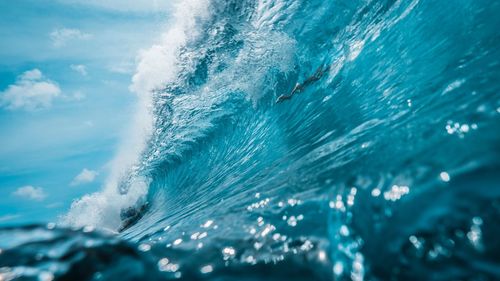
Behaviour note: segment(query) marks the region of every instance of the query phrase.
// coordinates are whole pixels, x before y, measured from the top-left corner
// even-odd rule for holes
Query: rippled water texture
[[[77,201],[57,225],[4,228],[0,232],[0,280],[201,280],[500,280],[500,2],[491,0],[422,1],[281,0],[239,1],[210,1],[186,1],[179,5],[180,16],[172,34],[181,34],[177,43],[165,46],[170,73],[162,88],[152,93],[152,128],[139,160],[124,169],[115,186]],[[275,103],[282,94],[290,99]],[[289,96],[297,82],[300,90]]]

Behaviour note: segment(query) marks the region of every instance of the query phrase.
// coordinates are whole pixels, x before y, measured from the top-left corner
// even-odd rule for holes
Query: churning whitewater
[[[500,1],[488,0],[428,1],[410,0],[319,0],[303,1],[281,0],[192,0],[177,2],[169,27],[158,43],[140,54],[131,89],[139,96],[136,114],[102,191],[79,198],[57,224],[0,229],[0,280],[399,280],[500,280],[500,105]]]

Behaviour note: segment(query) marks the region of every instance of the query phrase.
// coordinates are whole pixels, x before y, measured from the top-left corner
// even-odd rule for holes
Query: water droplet
[[[167,271],[167,270],[166,266],[170,263],[169,262],[168,258],[163,258],[158,261],[158,267],[160,271]]]
[[[343,224],[340,228],[339,233],[343,236],[349,236],[349,232],[350,234],[348,227],[344,225]]]
[[[449,182],[450,180],[450,175],[446,172],[444,171],[440,173],[440,179],[444,182]]]
[[[295,227],[297,225],[297,221],[295,217],[296,216],[289,216],[291,217],[287,220],[287,224],[293,227]]]
[[[39,280],[42,281],[51,281],[55,278],[54,277],[53,273],[45,271],[46,272],[41,272],[38,277]]]
[[[143,252],[146,252],[150,250],[151,249],[151,245],[147,244],[140,244],[138,247],[139,250]]]
[[[288,204],[293,207],[294,206],[298,204],[299,202],[298,200],[291,198],[292,199],[288,199]]]
[[[271,232],[275,230],[275,227],[272,225],[268,224],[261,233],[261,236],[264,237]]]
[[[179,265],[177,264],[170,263],[165,266],[165,270],[163,271],[174,272],[178,271],[179,267]]]
[[[199,239],[198,238],[200,234],[200,232],[195,232],[197,233],[193,233],[190,238],[193,240]]]
[[[204,228],[208,228],[212,225],[214,221],[213,220],[209,220],[205,222],[202,226]]]
[[[322,251],[319,251],[318,255],[318,259],[321,261],[325,261],[326,259],[326,255],[325,251],[321,250]]]
[[[212,265],[207,265],[203,266],[200,270],[200,272],[204,274],[210,273],[214,270],[213,269]]]
[[[234,248],[232,247],[225,247],[222,251],[224,261],[225,260],[227,260],[235,256],[236,252]]]
[[[464,133],[470,132],[469,131],[469,125],[465,124],[462,124],[460,128],[460,131]]]
[[[344,266],[342,262],[336,262],[333,268],[333,270],[334,274],[338,276],[342,275],[342,274],[344,270]]]

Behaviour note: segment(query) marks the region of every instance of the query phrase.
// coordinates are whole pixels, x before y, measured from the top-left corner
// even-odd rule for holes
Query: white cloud
[[[15,196],[28,199],[37,201],[41,201],[45,199],[47,196],[41,187],[36,187],[29,185],[18,188],[15,192],[14,190],[13,195],[16,195]]]
[[[86,94],[81,91],[75,91],[72,97],[74,100],[79,101],[84,100],[86,98]]]
[[[27,71],[23,73],[23,74],[18,77],[19,78],[22,80],[40,80],[43,76],[43,75],[40,70],[36,69],[32,69],[34,70]]]
[[[97,176],[99,172],[91,170],[84,168],[73,180],[70,185],[73,186],[89,183],[93,182]]]
[[[69,41],[74,40],[86,40],[91,38],[92,36],[91,34],[85,33],[77,29],[65,28],[60,28],[62,29],[57,29],[51,32],[50,34],[50,38],[54,47],[62,47],[66,45]]]
[[[20,109],[29,110],[33,110],[50,107],[54,98],[60,96],[61,90],[56,83],[45,78],[40,70],[34,68],[33,70],[27,71],[18,77],[16,82],[8,87],[5,91],[0,92],[0,106],[12,110]]]
[[[79,64],[77,65],[72,64],[71,66],[70,64],[70,68],[74,71],[82,75],[83,76],[87,76],[88,74],[86,66],[84,65]]]

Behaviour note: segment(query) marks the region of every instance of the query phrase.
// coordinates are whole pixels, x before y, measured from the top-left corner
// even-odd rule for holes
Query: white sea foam
[[[148,49],[140,51],[138,55],[136,72],[133,77],[130,90],[137,94],[138,100],[136,111],[129,132],[125,134],[124,140],[120,147],[116,156],[110,163],[110,174],[104,186],[102,191],[87,195],[73,202],[69,212],[60,219],[63,224],[80,227],[88,225],[110,229],[118,229],[121,223],[120,214],[121,210],[131,206],[147,193],[148,187],[148,180],[134,174],[140,164],[142,155],[153,128],[154,119],[152,112],[154,91],[162,88],[167,83],[176,80],[179,69],[178,62],[180,49],[192,38],[198,35],[197,23],[206,19],[210,15],[209,0],[185,0],[176,2],[171,26],[161,37],[157,43]],[[118,186],[124,183],[128,186],[125,194],[120,194]]]

